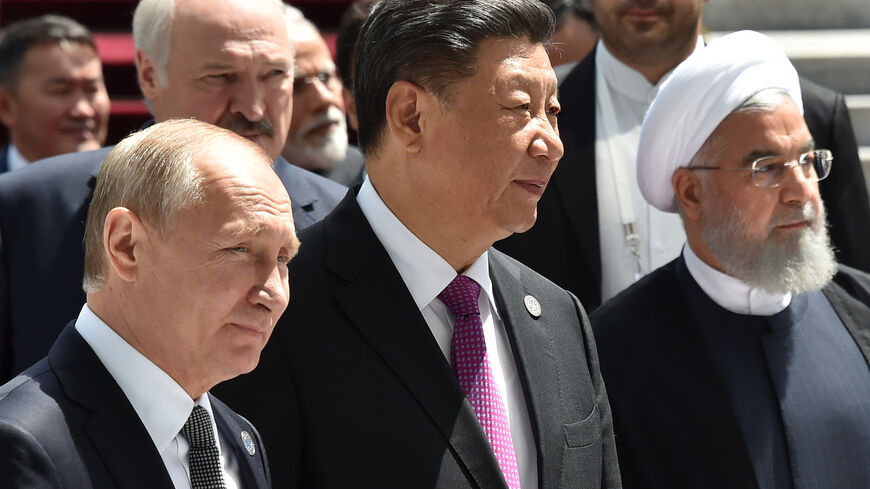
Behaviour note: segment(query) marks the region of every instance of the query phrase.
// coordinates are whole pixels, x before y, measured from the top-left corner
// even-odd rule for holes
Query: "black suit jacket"
[[[753,466],[723,378],[719,374],[677,275],[677,267],[686,267],[681,258],[658,269],[606,303],[591,315],[603,371],[612,405],[615,430],[624,486],[628,488],[661,489],[758,489]],[[866,359],[870,356],[870,275],[843,266],[823,291]]]
[[[495,246],[578,296],[588,310],[594,310],[601,302],[601,262],[595,167],[595,49],[568,74],[560,86],[561,112],[559,118],[560,135],[564,145],[564,154],[539,203],[537,223],[530,230],[498,242]],[[870,272],[870,248],[866,244],[870,238],[870,204],[853,130],[843,96],[808,80],[800,79],[806,120],[817,147],[831,149],[835,158],[830,176],[820,183],[820,192],[826,206],[831,237],[839,262]]]
[[[40,489],[55,488],[98,489],[173,488],[169,475],[150,436],[123,392],[88,345],[70,323],[59,337],[47,356],[13,380],[0,388],[0,479],[4,488]],[[223,450],[234,450],[244,487],[252,489],[266,489],[270,487],[268,466],[260,437],[254,427],[212,396],[211,402],[216,424],[225,438],[236,442]],[[255,455],[250,455],[240,438],[243,430],[251,434],[255,442]]]
[[[92,152],[72,153],[36,162],[21,170],[0,175],[0,382],[4,382],[45,355],[65,324],[76,317],[85,299],[82,287],[84,250],[83,241],[85,220],[100,164],[111,148],[107,147]],[[297,230],[303,229],[323,218],[341,199],[346,191],[345,187],[279,159],[274,168],[291,196],[293,214]]]
[[[259,426],[272,459],[281,461],[273,466],[274,487],[341,488],[506,488],[491,448],[454,375],[392,261],[367,222],[352,191],[330,216],[303,233],[300,253],[291,263],[292,298],[254,372],[217,386],[216,391],[228,404]],[[541,489],[620,487],[607,396],[599,374],[596,352],[585,314],[576,298],[509,257],[490,249],[490,268],[498,309],[510,339],[529,410],[537,453]],[[523,300],[528,293],[540,301],[543,312],[537,319],[526,310]]]

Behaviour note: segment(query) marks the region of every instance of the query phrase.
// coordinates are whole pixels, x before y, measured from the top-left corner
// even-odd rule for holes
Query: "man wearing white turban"
[[[591,317],[612,409],[624,488],[724,488],[865,489],[870,486],[870,468],[865,459],[870,447],[870,275],[835,263],[817,183],[829,175],[834,157],[829,150],[817,147],[802,116],[803,106],[797,73],[774,42],[761,34],[744,30],[721,38],[679,66],[654,100],[642,126],[638,155],[638,182],[645,199],[659,210],[680,214],[687,238],[681,257],[648,275],[597,310]]]

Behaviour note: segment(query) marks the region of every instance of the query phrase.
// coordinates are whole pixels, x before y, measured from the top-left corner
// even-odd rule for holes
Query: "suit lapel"
[[[173,486],[161,458],[144,426],[118,385],[105,369],[91,349],[70,323],[65,329],[49,353],[49,362],[69,397],[92,412],[85,428],[111,477],[119,488],[169,488]]]
[[[562,456],[558,450],[564,444],[548,436],[555,431],[546,429],[546,422],[561,419],[558,403],[552,401],[560,394],[552,389],[556,383],[552,377],[558,373],[552,340],[547,328],[547,310],[542,310],[540,317],[534,318],[525,307],[524,297],[529,294],[539,299],[539,295],[527,289],[520,278],[520,269],[500,253],[490,248],[489,253],[490,274],[493,281],[496,304],[508,335],[531,419],[533,434],[538,453],[538,468],[541,487],[550,487],[542,481],[554,481],[553,486],[558,486],[560,464]]]
[[[567,216],[571,224],[571,230],[580,244],[587,262],[596,275],[597,283],[601,282],[601,267],[595,165],[595,139],[596,135],[595,116],[596,99],[595,94],[595,48],[569,74],[560,86],[560,100],[562,107],[559,123],[564,149],[564,156],[557,167],[551,181]]]
[[[333,295],[352,323],[400,380],[410,395],[414,397],[448,441],[457,459],[469,472],[479,487],[506,487],[505,483],[488,442],[449,365],[389,256],[371,229],[351,192],[336,209],[331,219],[324,223],[327,247],[327,268],[347,283],[336,288]]]
[[[291,199],[292,211],[297,229],[304,229],[318,221],[311,213],[313,206],[317,201],[318,197],[312,188],[308,185],[304,174],[304,170],[294,166],[288,162],[281,156],[272,166],[284,185]]]
[[[228,407],[213,396],[210,396],[210,401],[218,428],[229,446],[222,446],[223,450],[233,450],[240,469],[240,475],[245,488],[256,489],[265,489],[269,487],[270,478],[267,473],[266,465],[263,460],[263,447],[252,428],[241,425]]]

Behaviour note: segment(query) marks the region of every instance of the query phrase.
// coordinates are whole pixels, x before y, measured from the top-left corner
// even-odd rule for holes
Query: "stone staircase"
[[[865,178],[870,189],[870,0],[716,0],[706,3],[704,14],[704,25],[709,31],[707,38],[711,40],[734,30],[751,29],[760,31],[777,41],[783,48],[801,75],[845,94],[864,167]]]

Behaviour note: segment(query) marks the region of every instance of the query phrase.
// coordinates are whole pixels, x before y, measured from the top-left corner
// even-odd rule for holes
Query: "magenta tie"
[[[488,359],[478,304],[480,285],[467,276],[459,275],[437,296],[451,312],[455,319],[454,331],[451,343],[451,354],[454,371],[462,388],[465,393],[494,452],[496,458],[507,483],[511,489],[520,489],[521,487],[510,428],[503,402]]]

